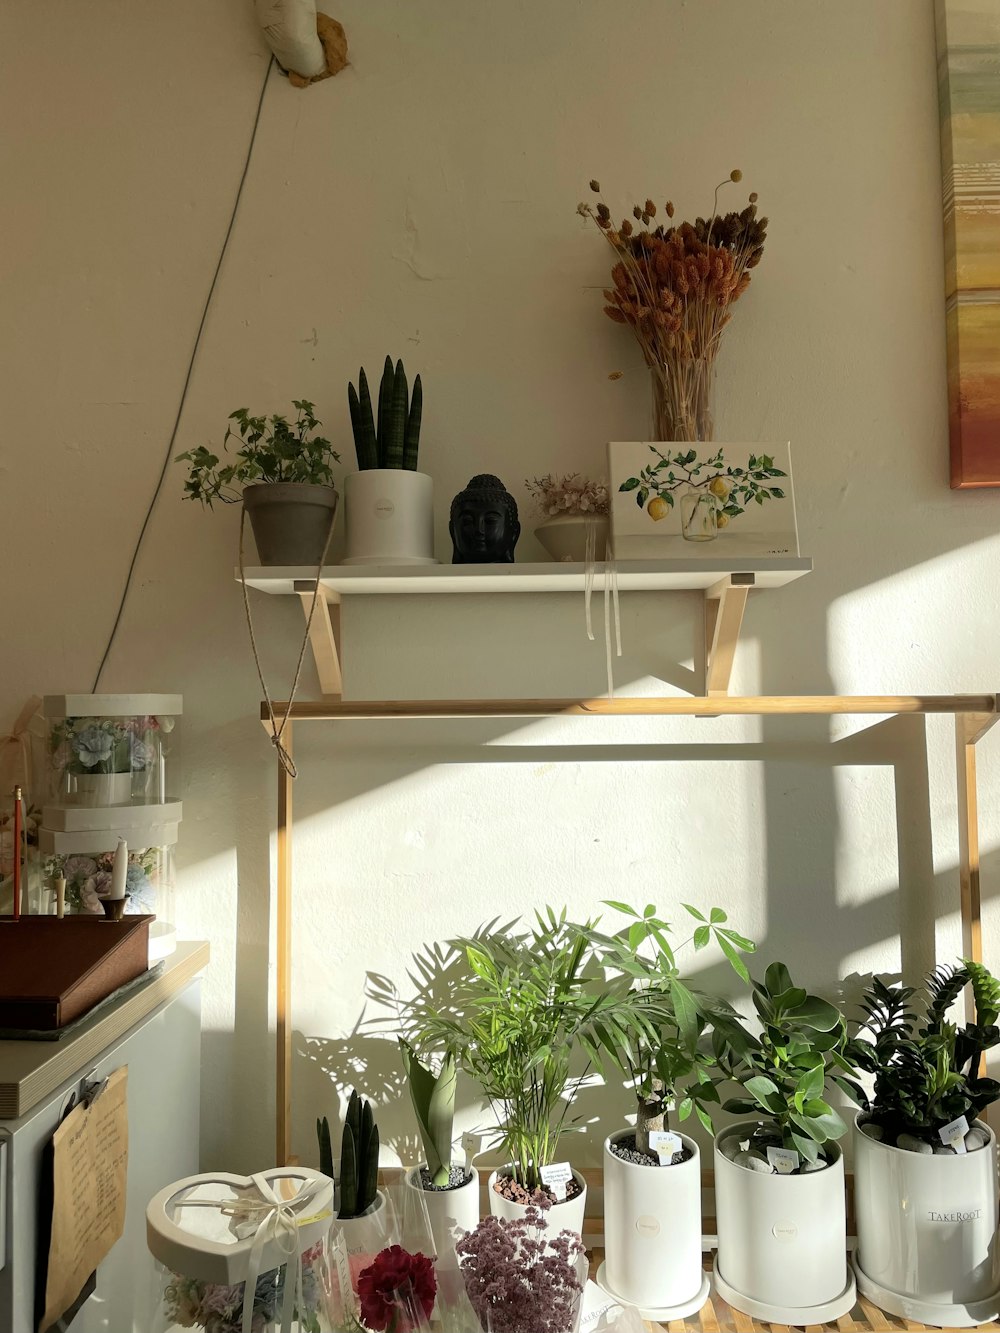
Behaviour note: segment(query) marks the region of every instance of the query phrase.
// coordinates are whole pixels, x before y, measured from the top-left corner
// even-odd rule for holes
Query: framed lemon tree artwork
[[[768,445],[637,442],[612,442],[608,448],[613,542],[617,559],[647,559],[696,556],[734,556],[799,555],[789,444]]]

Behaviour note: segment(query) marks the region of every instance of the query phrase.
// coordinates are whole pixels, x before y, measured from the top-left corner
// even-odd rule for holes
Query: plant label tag
[[[657,1155],[661,1166],[671,1165],[675,1153],[682,1151],[683,1145],[679,1136],[675,1133],[667,1131],[651,1131],[648,1136],[650,1150]]]
[[[482,1152],[482,1136],[474,1131],[467,1131],[462,1135],[461,1144],[466,1156],[466,1168],[471,1168],[475,1158]]]
[[[346,1319],[352,1318],[357,1312],[355,1293],[352,1285],[346,1239],[342,1231],[335,1236],[333,1243],[333,1253],[338,1277],[343,1313]]]
[[[766,1151],[768,1161],[778,1174],[790,1174],[796,1171],[799,1165],[799,1156],[798,1152],[780,1147],[768,1146]]]
[[[550,1164],[541,1168],[539,1173],[542,1183],[551,1189],[557,1201],[565,1201],[567,1194],[567,1185],[573,1177],[572,1170],[568,1162]]]
[[[965,1116],[961,1116],[939,1130],[939,1136],[943,1144],[951,1147],[959,1156],[968,1152],[964,1142],[965,1136],[970,1130]]]

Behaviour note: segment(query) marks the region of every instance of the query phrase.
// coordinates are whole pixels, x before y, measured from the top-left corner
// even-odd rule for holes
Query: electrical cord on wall
[[[139,554],[170,463],[203,333],[233,229],[247,176],[260,121],[265,94],[271,70],[275,63],[273,55],[268,63],[262,83],[249,142],[242,171],[222,245],[204,304],[190,356],[172,429],[160,473],[134,548],[112,629],[93,683],[92,694],[97,692],[101,677],[116,637],[130,590]]]

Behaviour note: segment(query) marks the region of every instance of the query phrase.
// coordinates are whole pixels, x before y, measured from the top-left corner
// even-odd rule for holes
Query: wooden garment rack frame
[[[998,696],[993,694],[931,696],[801,696],[640,698],[311,702],[273,705],[276,718],[288,714],[281,741],[291,754],[294,725],[299,722],[462,718],[731,716],[952,715],[955,719],[959,839],[960,905],[964,956],[982,962],[979,828],[977,794],[976,745],[998,720]],[[291,1022],[292,922],[293,779],[279,762],[277,814],[276,1165],[292,1163],[291,1122],[292,1026]],[[269,735],[272,729],[266,703],[261,705],[261,720]]]

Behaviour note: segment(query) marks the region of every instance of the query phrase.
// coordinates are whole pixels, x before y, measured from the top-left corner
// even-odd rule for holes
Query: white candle
[[[113,864],[111,888],[107,896],[110,900],[115,901],[124,899],[126,891],[128,856],[127,843],[123,838],[119,838]]]
[[[64,918],[65,912],[65,902],[66,880],[61,876],[56,878],[56,912],[57,918]]]

